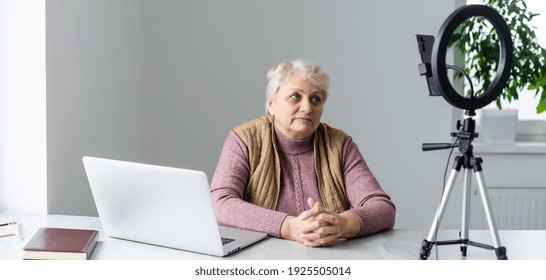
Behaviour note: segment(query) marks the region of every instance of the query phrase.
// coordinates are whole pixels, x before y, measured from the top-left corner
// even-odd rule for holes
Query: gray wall
[[[81,161],[82,156],[89,155],[204,170],[211,178],[224,140],[231,126],[264,113],[265,74],[270,67],[281,60],[301,58],[318,62],[332,77],[331,95],[326,105],[323,121],[352,135],[375,175],[397,205],[397,228],[428,228],[439,200],[447,151],[424,153],[420,150],[421,143],[450,141],[452,109],[443,99],[427,97],[426,82],[416,73],[419,60],[414,34],[435,34],[447,16],[454,10],[455,1],[420,0],[410,1],[316,1],[195,0],[191,1],[79,0],[70,1],[48,0],[46,4],[47,78],[48,212],[56,214],[97,215]],[[446,226],[458,227],[458,213],[452,223],[448,212]]]

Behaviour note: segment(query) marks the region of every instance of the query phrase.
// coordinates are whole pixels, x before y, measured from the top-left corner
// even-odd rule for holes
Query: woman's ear
[[[274,114],[274,104],[273,100],[269,100],[267,104],[267,108],[269,113],[269,115],[273,116]]]

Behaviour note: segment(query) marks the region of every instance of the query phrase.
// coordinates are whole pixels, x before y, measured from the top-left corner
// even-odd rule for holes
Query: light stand
[[[431,228],[427,237],[422,243],[419,259],[425,260],[428,258],[433,245],[444,245],[461,244],[460,250],[464,258],[467,254],[467,246],[470,245],[486,249],[495,250],[498,260],[507,260],[506,248],[501,245],[495,221],[492,212],[487,191],[482,173],[482,159],[473,155],[473,149],[472,140],[478,137],[478,133],[475,133],[475,121],[472,117],[475,115],[474,111],[466,111],[465,113],[469,117],[464,119],[464,124],[457,123],[457,127],[460,131],[451,133],[451,137],[457,137],[456,144],[446,143],[427,143],[422,146],[423,151],[454,148],[458,147],[462,155],[455,157],[451,173],[446,184],[444,192],[441,201]],[[460,236],[459,240],[440,241],[436,241],[438,228],[441,221],[458,174],[463,167],[464,169],[464,175],[462,217]],[[470,195],[472,179],[470,172],[473,170],[477,180],[480,193],[487,220],[493,241],[493,246],[480,243],[469,240]]]
[[[427,238],[422,241],[419,258],[425,261],[429,256],[433,245],[443,245],[460,244],[461,255],[466,257],[468,245],[494,250],[498,259],[507,260],[506,248],[501,245],[482,173],[482,159],[473,155],[473,148],[472,141],[479,136],[475,131],[475,110],[485,106],[497,98],[501,93],[509,77],[513,62],[513,48],[510,31],[506,23],[500,14],[492,8],[481,5],[467,5],[456,10],[449,16],[441,27],[436,42],[433,36],[427,35],[417,35],[417,42],[423,63],[419,65],[419,73],[426,77],[430,95],[435,96],[443,96],[446,101],[454,106],[465,110],[466,117],[462,125],[458,120],[457,125],[458,132],[452,132],[451,137],[457,137],[456,143],[429,143],[422,146],[423,151],[454,148],[458,147],[462,155],[455,157],[451,173],[446,183],[445,189]],[[490,21],[496,30],[500,44],[498,71],[490,86],[479,96],[474,96],[471,79],[467,73],[457,67],[446,64],[445,58],[450,37],[458,26],[465,20],[473,16],[480,16]],[[464,171],[464,177],[461,230],[459,240],[437,241],[437,232],[445,211],[458,174],[462,167]],[[486,217],[493,241],[493,246],[471,241],[469,238],[470,194],[472,179],[471,172],[473,171],[476,177]],[[447,69],[454,69],[461,72],[468,79],[472,89],[469,98],[458,94],[451,84],[447,74]]]

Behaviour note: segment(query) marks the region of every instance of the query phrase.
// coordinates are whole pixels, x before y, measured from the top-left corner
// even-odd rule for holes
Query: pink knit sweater
[[[211,183],[211,191],[216,210],[218,222],[222,225],[230,226],[264,232],[275,237],[280,237],[281,224],[288,215],[297,216],[309,208],[306,201],[310,197],[322,203],[317,185],[312,137],[301,140],[290,140],[276,129],[277,140],[281,170],[281,189],[276,210],[269,210],[250,203],[242,199],[250,174],[248,152],[246,146],[233,131],[229,133],[224,145],[216,170]],[[361,226],[359,236],[368,235],[379,231],[393,228],[395,217],[395,206],[384,192],[368,167],[352,138],[348,137],[343,149],[342,164],[347,194],[352,211],[360,218]]]

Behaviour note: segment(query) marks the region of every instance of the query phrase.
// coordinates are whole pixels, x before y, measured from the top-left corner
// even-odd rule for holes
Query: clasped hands
[[[318,202],[309,197],[308,202],[310,209],[303,212],[297,217],[292,216],[288,216],[283,223],[281,229],[281,237],[283,238],[297,241],[311,247],[329,246],[336,242],[339,238],[350,238],[356,236],[360,229],[360,220],[353,212],[345,212],[338,214],[325,208]]]

